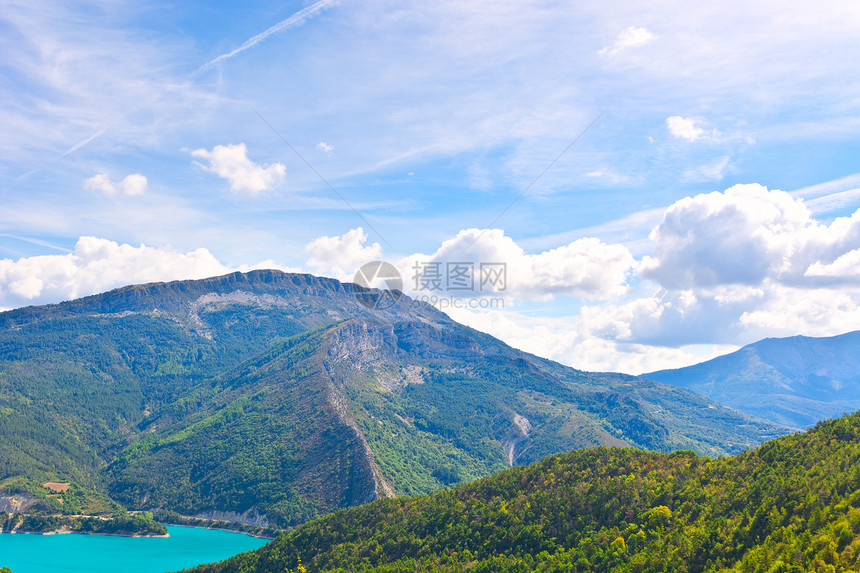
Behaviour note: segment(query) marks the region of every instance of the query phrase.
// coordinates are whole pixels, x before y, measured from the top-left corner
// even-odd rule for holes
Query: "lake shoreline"
[[[246,536],[270,541],[276,539],[276,537],[270,537],[262,535],[259,535],[237,530],[212,526],[208,527],[203,525],[193,525],[169,523],[164,523],[165,526],[181,528],[197,529],[221,531],[228,533],[233,533]]]
[[[29,535],[44,535],[42,536],[75,534],[82,535],[107,536],[131,538],[166,538],[170,537],[170,533],[164,534],[151,535],[137,534],[111,533],[85,532],[86,531],[75,531],[62,529],[43,532],[37,531],[18,530],[5,532],[0,533],[12,535],[20,534]]]
[[[52,535],[72,533],[126,537],[164,537],[170,535],[165,525],[153,519],[152,514],[141,512],[142,513],[107,516],[101,515],[24,514],[0,514],[1,530],[10,533],[28,533],[46,535]]]
[[[259,526],[238,522],[223,520],[216,520],[200,518],[175,514],[169,516],[163,515],[156,514],[156,518],[161,517],[166,517],[166,519],[156,519],[166,526],[186,527],[203,529],[224,531],[238,533],[259,539],[274,540],[282,533],[287,532],[282,530],[277,531]]]

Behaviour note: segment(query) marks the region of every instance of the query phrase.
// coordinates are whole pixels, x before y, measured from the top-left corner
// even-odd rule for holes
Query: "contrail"
[[[58,156],[54,157],[50,162],[54,162],[75,152],[88,144],[103,134],[106,130],[102,129],[89,137],[75,144]],[[14,185],[0,191],[0,195],[34,174],[40,171],[42,168],[37,168],[18,176],[15,180]],[[1,236],[7,236],[5,235],[0,235]]]
[[[104,133],[105,132],[104,128],[91,136],[79,142],[71,147],[59,157],[64,157],[74,152],[83,147]]]
[[[48,242],[36,239],[28,238],[5,233],[0,233],[0,237],[11,238],[20,241],[29,243],[54,249],[60,251],[68,253],[72,253],[73,251],[63,247],[58,246]]]
[[[194,74],[194,77],[210,69],[220,62],[228,59],[239,53],[244,51],[256,45],[272,35],[281,31],[301,24],[307,19],[315,14],[333,2],[335,0],[320,0],[315,3],[297,12],[291,16],[248,40],[240,46],[232,51],[218,56],[200,67]]]

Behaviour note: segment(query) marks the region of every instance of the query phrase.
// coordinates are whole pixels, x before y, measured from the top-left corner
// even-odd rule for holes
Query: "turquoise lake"
[[[168,526],[169,538],[133,538],[109,536],[71,534],[53,535],[15,534],[0,534],[0,566],[10,567],[13,573],[162,573],[179,570],[207,562],[218,561],[239,553],[261,547],[268,541],[237,533],[188,527]]]

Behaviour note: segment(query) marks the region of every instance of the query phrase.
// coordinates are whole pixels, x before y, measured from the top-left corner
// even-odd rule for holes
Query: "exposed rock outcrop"
[[[193,516],[196,519],[231,522],[264,527],[269,527],[269,521],[267,517],[259,512],[257,507],[253,507],[241,514],[230,511],[212,511],[202,512]]]
[[[28,494],[23,493],[0,495],[0,512],[13,513],[24,511],[38,502],[38,498]]]

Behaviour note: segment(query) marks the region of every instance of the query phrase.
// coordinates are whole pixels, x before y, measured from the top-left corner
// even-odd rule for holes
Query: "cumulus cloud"
[[[271,189],[285,179],[286,167],[282,163],[262,164],[254,163],[247,155],[247,149],[244,143],[239,144],[217,145],[210,151],[202,148],[191,152],[192,156],[203,159],[208,161],[208,166],[198,162],[193,162],[203,169],[211,172],[228,181],[232,191],[254,195]]]
[[[666,124],[670,134],[676,138],[685,139],[692,142],[702,137],[705,133],[704,129],[696,125],[697,121],[692,119],[686,118],[679,116],[672,116],[666,119]]]
[[[640,271],[643,276],[671,289],[737,284],[758,285],[767,279],[779,283],[812,287],[835,282],[854,282],[860,273],[856,265],[860,258],[860,210],[850,217],[838,218],[828,225],[816,221],[804,203],[779,190],[769,190],[760,184],[735,185],[726,191],[689,197],[677,202],[667,210],[662,222],[651,234],[655,247],[654,255],[643,259]]]
[[[81,237],[77,242],[74,251],[68,254],[27,257],[14,261],[7,259],[0,260],[0,307],[12,308],[25,305],[62,301],[105,291],[123,285],[156,281],[202,278],[226,273],[232,270],[221,263],[207,250],[202,248],[186,253],[140,245],[136,247],[94,237]]]
[[[316,147],[318,150],[328,154],[332,152],[334,148],[335,147],[331,145],[324,142],[319,142]]]
[[[607,298],[628,292],[627,280],[636,263],[632,255],[623,245],[607,245],[594,238],[579,239],[561,247],[535,254],[527,253],[500,229],[467,229],[448,240],[432,255],[415,254],[399,262],[406,282],[414,292],[425,294],[428,290],[448,296],[473,296],[478,293],[499,293],[521,300],[546,300],[558,295],[591,298]]]
[[[613,45],[605,47],[598,52],[602,55],[606,55],[613,56],[623,51],[633,48],[641,47],[653,41],[656,37],[652,32],[645,28],[633,26],[630,26],[621,32],[615,41]]]
[[[532,317],[512,310],[473,310],[450,308],[445,311],[457,321],[497,337],[517,348],[585,370],[598,371],[617,371],[636,374],[667,368],[677,368],[697,363],[736,350],[738,346],[730,344],[689,344],[678,347],[661,346],[610,339],[598,336],[588,330],[588,326],[576,317]]]
[[[583,336],[600,338],[618,343],[679,347],[691,344],[741,344],[765,337],[804,334],[816,336],[832,335],[855,329],[860,322],[860,295],[855,286],[860,283],[860,213],[824,224],[814,219],[804,203],[786,193],[754,184],[735,186],[725,191],[685,198],[667,209],[661,222],[651,234],[655,253],[643,258],[637,269],[641,278],[658,283],[660,288],[653,294],[583,306],[575,320]]]
[[[379,243],[365,244],[369,238],[361,226],[340,236],[323,236],[314,240],[306,246],[306,251],[310,256],[306,264],[318,273],[333,277],[343,281],[352,282],[356,271],[365,263],[378,260],[382,257],[383,250]]]
[[[498,229],[481,234],[476,230],[464,230],[423,261],[440,261],[443,279],[446,262],[501,260],[508,264],[507,300],[515,304],[505,311],[446,308],[455,319],[494,335],[515,346],[580,368],[640,372],[695,363],[768,336],[830,336],[858,328],[860,317],[860,212],[825,223],[817,220],[803,201],[783,192],[752,183],[683,199],[665,210],[661,221],[650,235],[654,252],[637,262],[629,253],[588,238],[543,253],[529,254]],[[562,293],[585,300],[585,304],[558,315],[538,318],[525,317],[514,310],[520,301],[546,299]],[[406,259],[411,263],[423,258],[417,255]]]
[[[590,305],[582,307],[577,320],[582,331],[592,336],[612,341],[661,347],[679,347],[694,344],[732,344],[743,338],[748,330],[738,322],[744,312],[760,304],[765,296],[764,290],[723,287],[709,291],[688,289],[675,291],[662,290],[652,295],[641,296],[625,302],[602,305]]]
[[[616,342],[661,347],[682,347],[693,344],[745,344],[768,337],[797,335],[830,336],[856,330],[860,320],[860,294],[853,288],[815,288],[788,286],[768,279],[757,287],[723,286],[712,289],[691,289],[675,291],[664,291],[618,304],[584,306],[573,321],[585,335]]]
[[[107,174],[101,173],[87,179],[84,183],[84,187],[88,190],[101,192],[110,195],[114,195],[118,193],[128,196],[139,196],[145,194],[148,184],[147,178],[143,175],[139,173],[128,175],[116,184],[112,182]]]
[[[852,283],[856,283],[860,282],[860,249],[854,249],[838,257],[832,262],[828,263],[817,261],[810,265],[804,273],[804,277],[813,278],[828,279],[830,280],[818,282]]]
[[[758,284],[765,278],[774,264],[781,264],[784,241],[779,240],[779,236],[800,231],[809,219],[809,211],[787,194],[778,191],[772,192],[760,185],[734,186],[724,193],[717,192],[686,198],[677,202],[666,211],[663,220],[650,236],[656,244],[655,255],[644,259],[640,271],[643,277],[651,279],[668,288],[683,288],[697,286],[712,286],[725,283]]]

